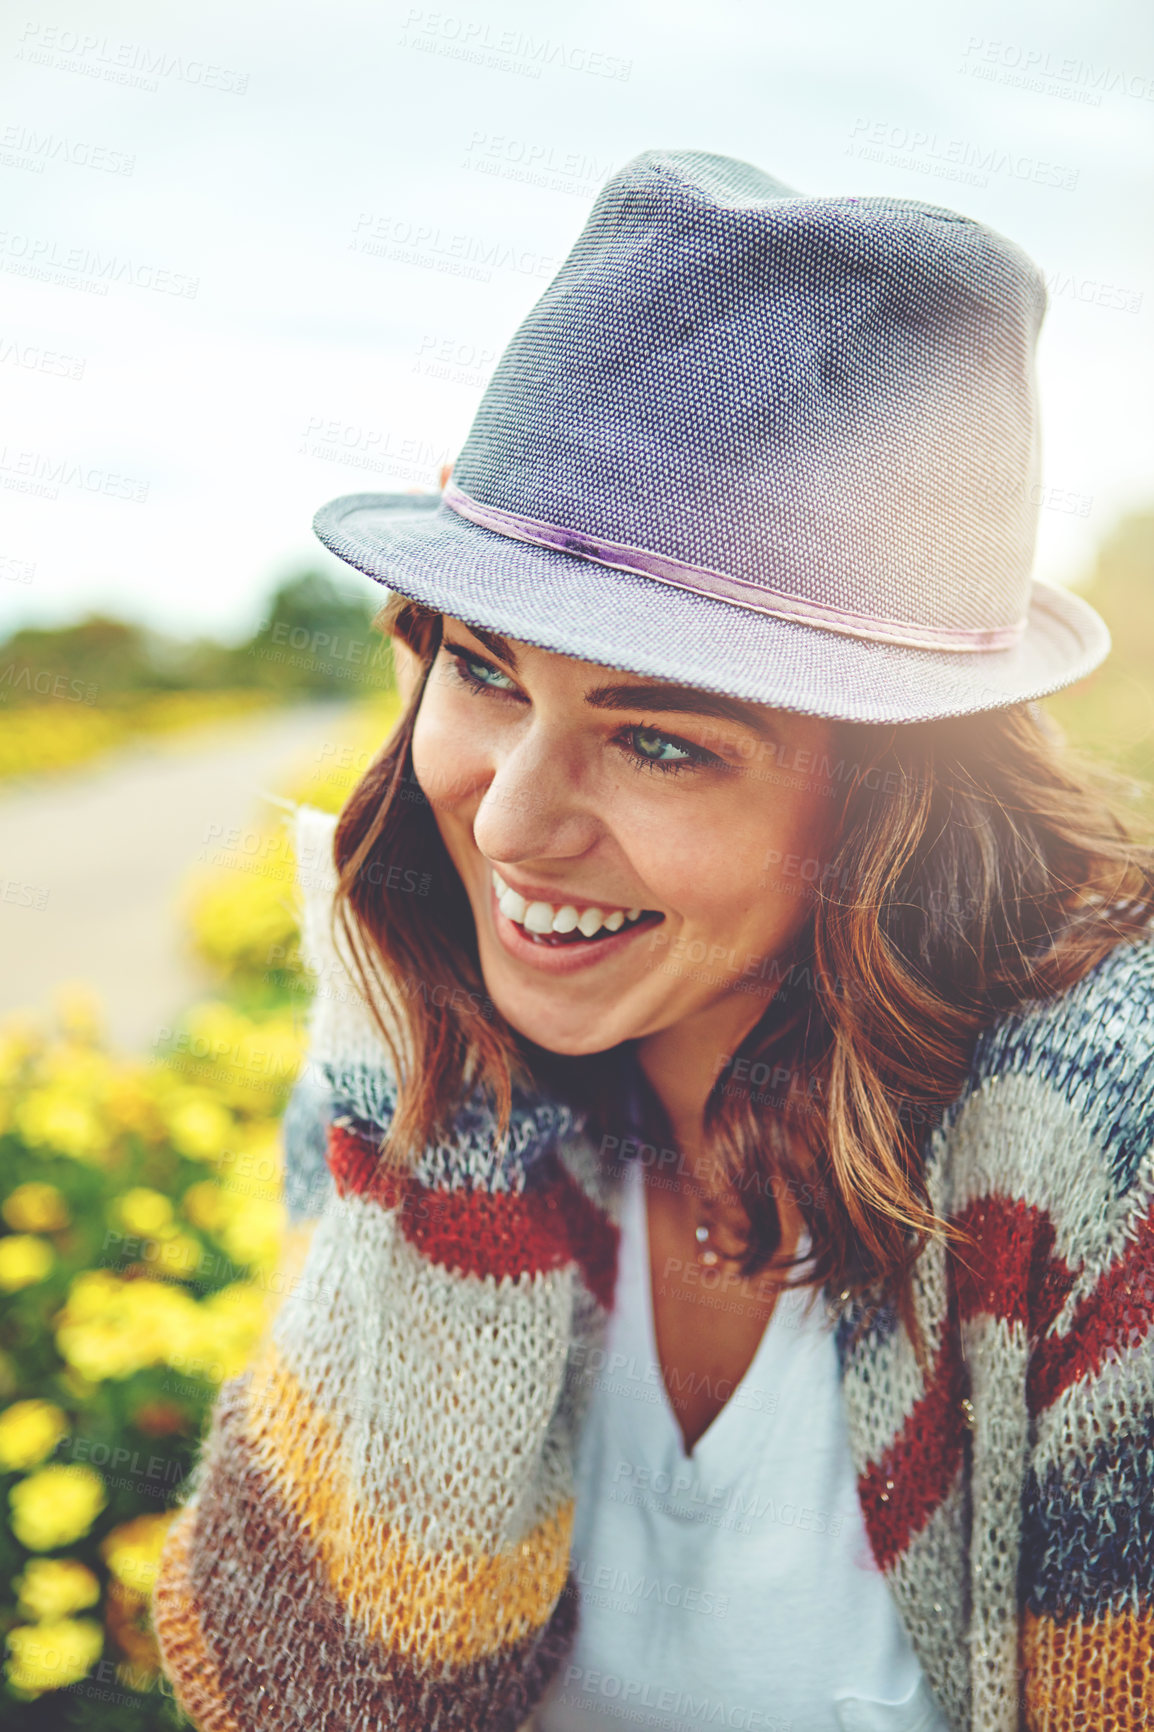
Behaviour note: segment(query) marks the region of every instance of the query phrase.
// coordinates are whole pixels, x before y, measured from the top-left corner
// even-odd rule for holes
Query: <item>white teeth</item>
[[[588,907],[579,913],[573,904],[565,904],[558,907],[543,901],[529,902],[514,889],[493,868],[492,880],[501,912],[531,933],[542,935],[553,933],[564,935],[577,930],[586,938],[593,938],[603,927],[609,932],[617,932],[627,922],[632,923],[641,917],[643,910],[639,907],[625,911],[617,909],[607,913],[597,907]]]
[[[523,921],[528,905],[524,898],[511,888],[507,887],[499,899],[499,906],[502,912],[510,919],[516,922]]]

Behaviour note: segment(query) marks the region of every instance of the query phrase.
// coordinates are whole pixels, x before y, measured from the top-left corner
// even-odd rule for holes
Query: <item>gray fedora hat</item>
[[[391,589],[463,620],[571,656],[783,708],[847,720],[907,722],[1001,707],[1048,694],[1089,672],[1110,650],[1104,622],[1074,594],[1030,580],[1040,491],[1034,349],[1047,298],[1038,266],[999,233],[948,210],[904,199],[800,196],[749,163],[693,150],[641,153],[604,183],[578,241],[503,353],[442,492],[344,495],[318,510],[313,529],[332,552]]]

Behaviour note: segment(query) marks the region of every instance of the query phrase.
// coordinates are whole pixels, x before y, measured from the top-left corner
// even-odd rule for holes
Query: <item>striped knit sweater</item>
[[[163,1558],[152,1611],[166,1671],[186,1712],[206,1732],[339,1732],[460,1727],[475,1732],[522,1727],[571,1642],[576,1596],[569,1572],[574,1450],[588,1395],[581,1377],[613,1302],[619,1187],[565,1107],[521,1097],[503,1147],[480,1100],[461,1110],[453,1137],[402,1177],[378,1172],[374,1149],[395,1102],[383,1046],[328,935],[334,819],[304,806],[295,815],[305,956],[317,977],[307,1066],[285,1117],[286,1195],[292,1220],[280,1306],[248,1371],[224,1385]],[[867,1532],[925,1673],[952,1727],[980,1732],[1082,1727],[1121,1732],[1154,1723],[1154,1213],[1154,948],[1123,946],[1066,996],[1002,1020],[980,1040],[967,1084],[927,1148],[934,1207],[977,1230],[967,1267],[935,1240],[915,1268],[915,1306],[930,1349],[926,1376],[892,1308],[861,1332],[852,1306],[836,1322],[849,1432]]]

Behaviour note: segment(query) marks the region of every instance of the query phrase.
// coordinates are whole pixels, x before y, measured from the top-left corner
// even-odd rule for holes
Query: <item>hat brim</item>
[[[779,708],[838,720],[885,723],[917,722],[999,708],[1049,695],[1094,670],[1110,651],[1107,626],[1087,603],[1071,592],[1035,582],[1025,632],[1010,650],[957,653],[902,648],[786,621],[561,551],[526,543],[478,526],[442,504],[440,494],[355,494],[334,498],[316,513],[312,527],[323,544],[344,561],[393,591],[461,620],[539,647],[624,671],[672,681]]]

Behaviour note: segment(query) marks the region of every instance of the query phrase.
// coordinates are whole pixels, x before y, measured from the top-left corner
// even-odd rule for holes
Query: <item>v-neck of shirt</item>
[[[800,1345],[801,1324],[787,1330],[783,1325],[783,1305],[803,1303],[806,1296],[783,1289],[766,1323],[748,1366],[725,1402],[690,1449],[686,1451],[684,1436],[666,1387],[657,1345],[652,1293],[652,1278],[644,1170],[639,1162],[634,1162],[627,1178],[624,1206],[629,1213],[624,1224],[634,1254],[632,1272],[640,1288],[637,1300],[643,1351],[648,1362],[657,1368],[657,1412],[663,1436],[663,1455],[673,1458],[677,1466],[698,1469],[712,1457],[732,1468],[739,1455],[733,1430],[748,1419],[749,1410],[763,1405],[755,1397],[766,1384],[767,1367],[785,1359],[785,1350]],[[750,1444],[764,1449],[766,1428],[746,1423],[745,1431]],[[805,1254],[811,1249],[811,1237],[804,1226],[798,1248]],[[781,1339],[788,1332],[796,1337],[793,1343]]]

